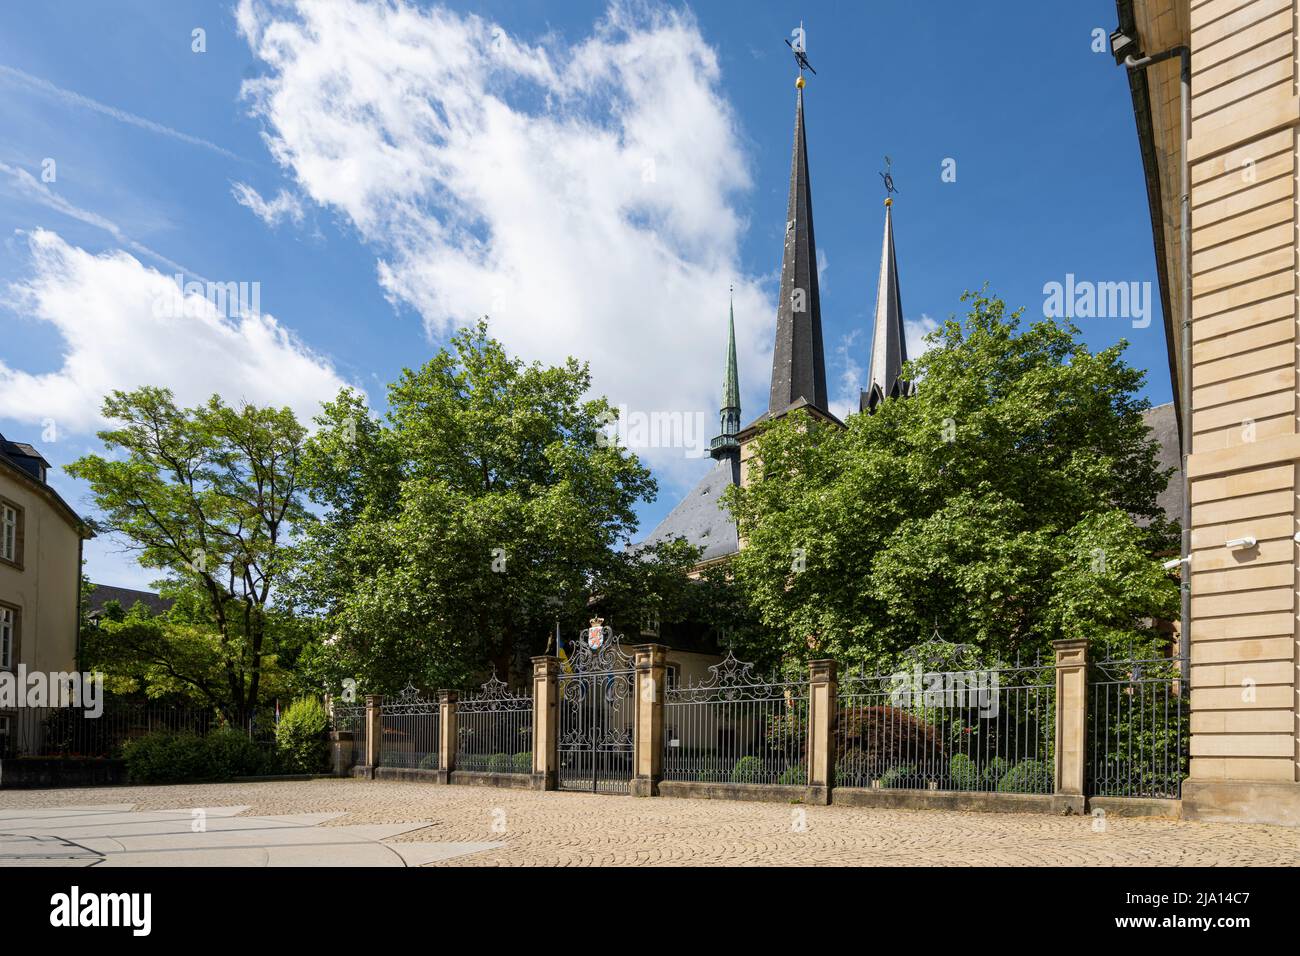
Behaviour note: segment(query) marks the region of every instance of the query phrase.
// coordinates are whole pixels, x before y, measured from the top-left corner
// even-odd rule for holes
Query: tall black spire
[[[805,135],[803,96],[804,80],[801,72],[797,84],[795,128],[773,365],[768,413],[779,414],[801,398],[824,412],[828,405],[813,220]]]
[[[729,315],[729,332],[728,351],[720,412],[720,433],[711,443],[710,453],[714,459],[733,457],[738,463],[740,446],[736,436],[740,430],[740,403],[734,322],[734,291],[733,289]]]

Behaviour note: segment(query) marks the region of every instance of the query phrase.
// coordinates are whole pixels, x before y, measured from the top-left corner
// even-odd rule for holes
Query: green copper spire
[[[733,456],[738,461],[739,443],[736,437],[740,430],[740,405],[734,323],[734,287],[732,288],[729,312],[729,329],[728,352],[720,413],[720,435],[714,438],[711,444],[710,454],[716,459]]]

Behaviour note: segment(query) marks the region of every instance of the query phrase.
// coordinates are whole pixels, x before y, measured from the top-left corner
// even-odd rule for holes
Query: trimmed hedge
[[[235,777],[266,775],[279,772],[280,768],[274,754],[266,751],[239,731],[231,728],[221,728],[202,738],[192,733],[156,732],[127,742],[123,749],[129,783],[156,784],[228,780]]]

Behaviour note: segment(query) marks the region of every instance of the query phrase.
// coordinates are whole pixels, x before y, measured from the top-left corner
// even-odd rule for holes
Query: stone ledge
[[[1085,798],[1081,795],[1059,794],[1027,794],[1013,793],[849,788],[837,787],[832,790],[831,804],[850,806],[899,809],[925,809],[1000,812],[1034,812],[1060,815],[1081,814],[1085,813]]]
[[[1089,813],[1098,809],[1103,810],[1107,816],[1122,817],[1141,817],[1179,819],[1181,815],[1181,804],[1177,799],[1119,797],[1089,797],[1087,804]]]
[[[660,780],[657,786],[658,796],[691,799],[713,799],[789,803],[803,803],[807,801],[809,787],[793,785],[774,785]]]
[[[1265,824],[1300,827],[1300,784],[1289,782],[1247,781],[1221,781],[1186,779],[1182,786],[1182,819],[1209,822]]]
[[[452,771],[448,782],[454,785],[502,787],[500,788],[534,790],[543,789],[537,776],[530,773],[499,773],[472,771]]]
[[[405,782],[438,783],[444,784],[448,782],[448,772],[443,770],[426,770],[415,768],[378,767],[380,768],[366,768],[372,770],[371,779],[400,781]]]

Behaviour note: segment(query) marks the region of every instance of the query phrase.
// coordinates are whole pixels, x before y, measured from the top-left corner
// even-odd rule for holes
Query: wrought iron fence
[[[636,709],[634,658],[622,650],[620,637],[597,618],[572,647],[557,680],[558,711],[556,752],[557,784],[560,789],[610,793],[629,793],[633,767]]]
[[[921,662],[913,661],[893,674],[847,674],[840,677],[836,737],[835,785],[840,786],[885,789],[1051,793],[1054,787],[1055,668],[1053,663],[983,669],[928,670]]]
[[[440,770],[440,710],[438,701],[424,699],[414,686],[407,686],[394,700],[385,699],[381,705],[381,729],[379,745],[380,767]]]
[[[0,760],[24,757],[119,757],[126,742],[157,732],[190,733],[202,736],[222,725],[221,718],[209,709],[148,703],[109,701],[105,702],[102,712],[97,717],[78,707],[21,707],[0,715]]]
[[[456,704],[457,732],[456,769],[481,772],[526,774],[532,772],[533,744],[533,697],[512,694],[505,683],[494,676],[483,684],[479,692],[462,696]]]
[[[761,679],[753,673],[751,664],[740,662],[730,652],[720,664],[710,666],[711,676],[703,683],[667,687],[664,706],[665,735],[664,779],[684,781],[803,785],[807,783],[808,683]]]
[[[364,704],[344,704],[334,703],[332,710],[332,730],[351,733],[352,748],[351,753],[339,770],[346,770],[353,766],[365,766],[368,735],[368,722],[366,718],[367,710]]]
[[[1095,796],[1179,798],[1188,767],[1189,711],[1189,689],[1182,675],[1182,658],[1093,662],[1090,671],[1090,691],[1088,704],[1089,794]]]

